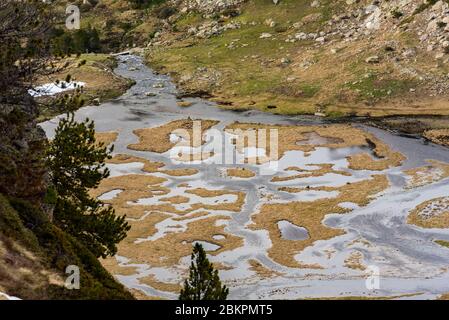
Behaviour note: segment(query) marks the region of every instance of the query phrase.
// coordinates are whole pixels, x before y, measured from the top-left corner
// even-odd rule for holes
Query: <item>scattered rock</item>
[[[311,7],[316,8],[320,7],[320,2],[318,0],[314,0],[311,4]]]
[[[271,18],[267,19],[264,22],[264,24],[272,28],[276,26],[276,22]]]

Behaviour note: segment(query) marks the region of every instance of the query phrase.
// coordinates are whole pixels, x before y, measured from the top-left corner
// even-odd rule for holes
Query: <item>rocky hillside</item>
[[[449,113],[449,0],[181,0],[150,0],[137,7],[135,1],[101,0],[80,1],[82,28],[94,27],[99,30],[103,52],[118,51],[133,47],[144,47],[148,63],[160,72],[169,73],[186,95],[200,95],[212,99],[225,108],[239,110],[258,109],[264,111],[285,114],[313,114],[335,118],[346,116],[358,116],[381,119],[383,125],[411,133],[423,133],[434,141],[448,141]],[[384,117],[407,117],[392,120]]]
[[[187,95],[201,95],[209,97],[226,108],[242,110],[253,109],[286,114],[314,114],[336,117],[351,115],[376,117],[387,116],[440,116],[449,114],[448,101],[449,93],[449,0],[231,0],[149,0],[145,2],[114,0],[80,0],[73,2],[81,8],[81,29],[93,27],[100,32],[101,52],[117,51],[132,47],[144,47],[150,65],[162,72],[170,73]],[[449,123],[440,119],[437,123],[431,120],[407,126],[422,131],[429,128],[446,129]],[[54,0],[62,16],[69,0]]]
[[[333,116],[346,115],[374,116],[397,115],[445,115],[449,112],[447,107],[449,70],[449,5],[447,1],[398,0],[386,1],[337,1],[283,0],[276,5],[270,0],[254,0],[250,1],[206,1],[199,5],[197,1],[175,1],[171,4],[178,9],[175,14],[166,19],[164,27],[154,34],[154,38],[147,44],[149,62],[163,72],[170,72],[188,93],[207,93],[226,106],[238,109],[253,108],[287,114],[316,113]],[[212,11],[215,3],[220,10]]]

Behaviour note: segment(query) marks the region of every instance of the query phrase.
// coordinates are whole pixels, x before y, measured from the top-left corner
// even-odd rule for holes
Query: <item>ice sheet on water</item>
[[[60,81],[62,82],[54,83],[49,83],[38,86],[33,89],[31,89],[28,91],[31,96],[36,97],[53,95],[66,91],[86,86],[84,82],[70,82]]]

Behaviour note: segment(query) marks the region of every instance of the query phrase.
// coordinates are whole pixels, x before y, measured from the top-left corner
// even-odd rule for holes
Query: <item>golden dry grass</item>
[[[392,167],[397,167],[401,165],[405,159],[406,159],[404,155],[399,152],[392,151],[387,145],[380,141],[377,138],[375,143],[376,147],[374,150],[375,155],[381,159],[374,159],[367,153],[361,153],[347,157],[349,164],[348,168],[355,170],[365,170],[380,171],[385,170]]]
[[[383,175],[374,175],[371,180],[366,180],[346,185],[335,189],[339,191],[339,196],[335,198],[321,199],[309,202],[297,202],[266,204],[261,207],[260,211],[252,216],[253,224],[249,227],[254,230],[268,230],[270,238],[272,242],[272,246],[268,251],[270,258],[279,263],[289,267],[302,267],[294,258],[295,255],[318,240],[326,240],[344,234],[343,230],[335,229],[327,227],[322,224],[322,220],[326,215],[332,213],[341,214],[351,211],[338,206],[343,202],[352,202],[360,206],[368,205],[371,197],[386,189],[389,185],[388,179]],[[305,240],[294,241],[282,239],[277,223],[283,220],[287,220],[296,225],[306,228],[309,234],[309,238]]]
[[[193,147],[200,147],[204,142],[203,135],[207,130],[216,125],[219,121],[211,120],[201,120],[184,119],[173,121],[158,127],[133,130],[140,140],[138,144],[132,144],[128,146],[129,149],[141,151],[147,151],[161,153],[167,152],[177,144],[170,142],[170,134],[174,133],[178,130],[187,130],[189,137],[182,133],[178,132],[186,141],[186,145],[189,145]],[[194,124],[197,120],[201,124],[200,137],[194,137]]]
[[[179,283],[170,283],[159,281],[158,281],[154,275],[149,275],[149,276],[141,278],[139,278],[139,282],[148,285],[154,289],[161,291],[179,293],[183,286]]]
[[[214,152],[204,151],[205,152],[189,153],[179,153],[175,156],[172,159],[180,162],[187,162],[200,161],[208,159],[214,156]]]
[[[237,150],[242,153],[245,147],[257,147],[262,148],[265,146],[267,157],[258,157],[257,162],[262,163],[272,160],[278,160],[288,151],[301,151],[308,153],[315,151],[317,147],[338,148],[357,146],[363,146],[372,148],[374,153],[381,159],[373,159],[369,154],[364,152],[354,155],[348,157],[349,168],[356,170],[383,170],[391,167],[398,166],[406,159],[402,154],[391,150],[389,146],[371,134],[361,129],[348,125],[303,126],[271,125],[244,123],[235,122],[224,129],[231,134],[236,134],[238,137],[235,142]],[[255,145],[251,145],[248,138],[249,132],[256,132],[261,129],[265,129],[267,133],[265,142],[259,140],[256,133]],[[277,130],[278,134],[277,153],[271,150],[270,141],[270,129]],[[316,134],[326,142],[318,144],[297,143],[307,141],[310,132]]]
[[[421,293],[409,293],[411,294],[406,294],[390,296],[350,296],[330,297],[309,298],[306,300],[391,300],[403,298],[412,297],[423,294]]]
[[[239,237],[227,234],[224,230],[224,225],[218,226],[216,224],[218,220],[226,220],[230,217],[222,216],[214,216],[190,222],[187,225],[187,231],[180,233],[169,233],[164,236],[153,241],[147,241],[136,243],[128,237],[118,245],[118,254],[129,258],[132,262],[149,264],[155,267],[172,266],[178,263],[181,258],[191,255],[192,245],[194,241],[205,241],[220,246],[218,250],[208,253],[214,255],[226,251],[232,250],[243,245],[243,239]],[[225,235],[225,239],[216,240],[212,237],[217,234]],[[146,232],[140,236],[145,236]]]
[[[442,197],[438,198],[432,199],[421,204],[414,209],[409,215],[407,221],[409,224],[413,224],[425,228],[449,228],[449,197]],[[425,210],[430,215],[426,215],[422,212]],[[438,205],[438,208],[432,207],[432,206]]]
[[[156,194],[160,194],[161,189],[160,184],[166,181],[164,178],[147,175],[130,174],[121,176],[113,177],[102,180],[98,187],[90,191],[90,193],[94,198],[111,191],[119,189],[124,190],[113,199],[104,201],[105,203],[123,204],[129,201],[135,201],[141,198],[149,198]],[[169,193],[168,189],[164,192]]]
[[[140,162],[144,164],[143,171],[150,173],[158,172],[160,168],[164,167],[165,165],[164,163],[160,162],[155,162],[142,158],[129,155],[125,154],[117,154],[111,159],[107,160],[107,163],[116,164],[125,164],[129,163]]]
[[[435,143],[447,146],[449,146],[449,129],[431,129],[433,130],[428,130],[424,132],[423,136],[429,140]]]
[[[187,203],[191,200],[187,197],[181,196],[174,196],[172,197],[160,198],[160,201],[164,202],[168,202],[172,204],[180,204]]]
[[[32,299],[42,299],[47,297],[46,290],[50,284],[61,287],[64,286],[64,280],[62,276],[53,269],[49,269],[45,261],[42,260],[43,257],[34,254],[17,241],[11,238],[6,238],[4,234],[0,234],[0,292],[8,293],[11,295],[17,295],[13,292],[22,292]]]
[[[156,195],[161,195],[168,194],[171,190],[160,185],[161,183],[166,181],[166,179],[147,175],[136,175],[132,174],[104,179],[97,188],[90,191],[91,196],[96,197],[113,190],[123,190],[117,196],[110,200],[103,200],[103,202],[112,205],[120,215],[125,215],[129,218],[139,218],[149,211],[176,212],[178,211],[169,203],[163,203],[156,205],[149,205],[151,206],[133,204],[138,200],[144,198],[150,198]]]
[[[181,183],[176,187],[181,188],[188,188],[189,186],[189,184],[187,183]]]
[[[144,238],[149,237],[153,235],[157,232],[156,224],[165,220],[170,217],[169,215],[161,212],[157,212],[151,211],[143,219],[139,220],[128,220],[129,225],[130,223],[131,228],[128,232],[126,240],[127,242],[131,243],[135,241],[140,238]]]
[[[210,190],[203,188],[198,188],[194,189],[189,189],[184,192],[192,194],[205,198],[210,197],[215,197],[225,195],[233,195],[237,196],[237,200],[235,202],[225,203],[220,203],[215,205],[200,203],[196,203],[191,205],[192,209],[195,210],[201,209],[208,210],[222,210],[236,212],[240,212],[244,204],[245,204],[246,194],[247,193],[239,191],[223,190]]]
[[[412,169],[406,170],[403,172],[410,177],[406,187],[407,189],[415,188],[427,185],[441,180],[449,177],[449,164],[441,162],[434,160],[427,160],[429,165]]]
[[[90,103],[93,99],[98,98],[102,101],[117,97],[126,91],[131,86],[132,81],[117,75],[112,71],[114,62],[108,54],[83,54],[79,57],[67,57],[52,61],[52,63],[56,68],[56,72],[48,75],[43,75],[37,79],[36,84],[42,84],[65,80],[70,74],[72,81],[80,82],[84,82],[85,84],[81,91],[81,96],[85,102]],[[55,116],[55,110],[43,107],[41,111],[41,118],[45,118]],[[42,99],[50,104],[50,99],[54,98],[47,96],[38,99]],[[56,96],[62,96],[63,94],[70,93],[70,90],[62,94]],[[80,62],[86,62],[83,66]]]
[[[352,175],[348,172],[339,170],[333,170],[333,164],[307,164],[310,166],[317,166],[320,168],[316,170],[311,170],[307,169],[307,170],[296,167],[290,167],[285,170],[288,171],[296,171],[301,173],[289,176],[276,176],[272,178],[271,182],[279,182],[288,181],[300,178],[319,177],[324,175],[334,173],[332,174],[337,174],[347,176]]]
[[[118,136],[118,132],[114,131],[109,131],[111,132],[96,132],[95,134],[95,138],[98,143],[102,143],[106,146],[110,145],[111,143],[115,142]]]
[[[190,176],[194,175],[198,173],[198,171],[197,169],[189,168],[181,168],[179,169],[171,169],[161,170],[160,172],[170,176],[180,177],[185,176]]]
[[[125,276],[129,275],[133,275],[137,273],[137,269],[136,267],[124,266],[120,266],[117,261],[115,257],[109,257],[105,259],[100,259],[101,264],[113,275],[125,275]]]
[[[209,215],[210,213],[206,211],[200,211],[191,214],[187,214],[183,216],[174,217],[173,220],[175,221],[179,221],[195,219],[200,217],[204,217]]]
[[[449,300],[449,293],[444,293],[446,294],[442,294],[438,299],[439,300]]]
[[[106,161],[107,163],[118,164],[122,164],[138,162],[145,164],[142,170],[145,172],[152,173],[159,172],[171,176],[189,176],[194,175],[198,173],[198,169],[189,168],[167,169],[162,169],[165,165],[164,163],[151,161],[146,159],[125,154],[117,154],[111,159]]]
[[[129,289],[130,293],[138,300],[167,300],[163,298],[162,297],[150,296],[146,295],[143,291],[135,289]]]
[[[179,107],[189,107],[193,104],[192,102],[184,101],[178,101],[177,104]]]
[[[230,177],[235,177],[245,179],[251,178],[255,176],[256,175],[252,170],[245,168],[228,168],[226,172],[227,176]]]
[[[234,267],[220,262],[214,262],[213,265],[215,269],[220,270],[230,270],[234,269]]]
[[[256,275],[263,279],[275,277],[280,276],[283,274],[281,273],[267,268],[262,264],[258,261],[254,259],[249,259],[248,262],[250,266],[249,270],[253,271],[257,274]]]
[[[353,251],[344,261],[344,263],[345,267],[356,270],[360,270],[362,271],[366,270],[366,266],[362,264],[363,260],[363,255],[361,252],[357,251]]]

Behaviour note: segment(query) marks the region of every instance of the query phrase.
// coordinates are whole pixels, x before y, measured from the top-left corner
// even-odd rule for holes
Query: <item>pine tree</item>
[[[226,300],[229,293],[229,290],[224,284],[223,287],[219,278],[218,272],[209,261],[206,256],[206,254],[201,244],[196,243],[193,249],[193,252],[191,256],[192,262],[191,262],[189,279],[185,279],[184,287],[181,291],[179,298],[179,300]]]
[[[89,190],[98,186],[101,180],[109,176],[109,172],[105,166],[105,159],[110,158],[112,147],[108,149],[102,144],[96,143],[95,136],[94,122],[89,120],[79,123],[75,121],[72,112],[65,119],[61,119],[56,130],[55,138],[51,141],[48,154],[48,165],[51,171],[51,177],[54,188],[57,193],[57,200],[54,212],[54,223],[78,239],[94,254],[98,257],[104,257],[115,254],[117,250],[116,244],[126,237],[126,233],[130,228],[124,217],[117,217],[112,207],[104,205],[100,200],[92,198],[89,194]]]

